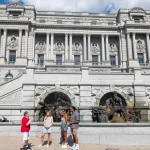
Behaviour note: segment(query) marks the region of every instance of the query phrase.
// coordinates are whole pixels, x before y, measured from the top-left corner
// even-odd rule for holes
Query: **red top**
[[[21,132],[29,132],[30,130],[30,123],[27,127],[26,123],[27,124],[29,120],[27,117],[23,117],[22,119],[21,126]]]

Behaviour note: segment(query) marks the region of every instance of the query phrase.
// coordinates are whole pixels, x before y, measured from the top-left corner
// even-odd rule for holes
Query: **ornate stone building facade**
[[[121,9],[115,14],[82,13],[76,12],[54,12],[36,11],[34,6],[23,6],[18,3],[14,3],[7,5],[0,5],[0,91],[0,115],[4,115],[11,119],[10,115],[14,115],[13,120],[19,120],[22,113],[18,109],[38,107],[38,101],[44,101],[51,93],[58,92],[65,94],[73,105],[80,108],[103,105],[103,98],[108,94],[115,91],[123,98],[128,106],[144,106],[149,107],[150,79],[150,41],[149,37],[150,31],[150,11],[141,8],[125,9]],[[83,109],[80,113],[83,120],[91,120],[91,112]]]

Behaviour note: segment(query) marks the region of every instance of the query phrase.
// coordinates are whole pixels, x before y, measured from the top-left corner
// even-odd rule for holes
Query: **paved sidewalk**
[[[99,145],[82,144],[79,144],[80,148],[80,150],[150,150],[150,146],[115,146]],[[0,150],[19,150],[20,148],[20,144],[22,140],[22,137],[0,137]],[[40,138],[34,137],[33,139],[33,137],[30,139],[30,143],[32,143],[32,150],[40,150],[38,149],[45,150],[49,149],[52,150],[62,150],[62,149],[58,141],[53,141],[50,147],[48,148],[47,148],[44,146],[40,148],[38,148],[38,146],[40,142]],[[68,148],[65,150],[69,150],[69,145]]]

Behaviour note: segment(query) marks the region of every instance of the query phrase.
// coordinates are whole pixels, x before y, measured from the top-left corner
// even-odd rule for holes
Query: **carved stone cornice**
[[[50,28],[54,27],[52,28],[59,28],[57,27],[62,28],[80,28],[91,29],[89,28],[94,29],[92,28],[97,29],[111,29],[116,30],[117,29],[118,31],[118,26],[113,26],[115,27],[111,26],[81,26],[83,25],[78,26],[74,25],[75,26],[71,25],[50,25],[44,24],[46,25],[42,24],[43,25],[39,24],[36,24],[37,27],[45,27],[43,28],[48,27],[46,28],[52,27]]]

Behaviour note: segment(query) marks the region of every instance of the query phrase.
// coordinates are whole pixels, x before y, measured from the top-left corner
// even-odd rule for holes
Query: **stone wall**
[[[80,123],[80,128],[79,126],[78,133],[79,143],[85,143],[103,145],[150,145],[150,140],[149,142],[150,134],[150,125],[149,123],[131,124],[104,124],[84,123]],[[20,123],[0,123],[0,136],[18,136],[22,137],[22,135],[20,132]],[[31,126],[30,136],[33,137],[41,137],[41,135],[43,127],[42,123],[32,123]],[[52,140],[56,140],[59,141],[60,139],[60,132],[59,127],[60,129],[60,124],[55,122],[52,128],[52,132],[51,136]],[[71,143],[72,140],[70,130],[68,130],[68,138]]]

